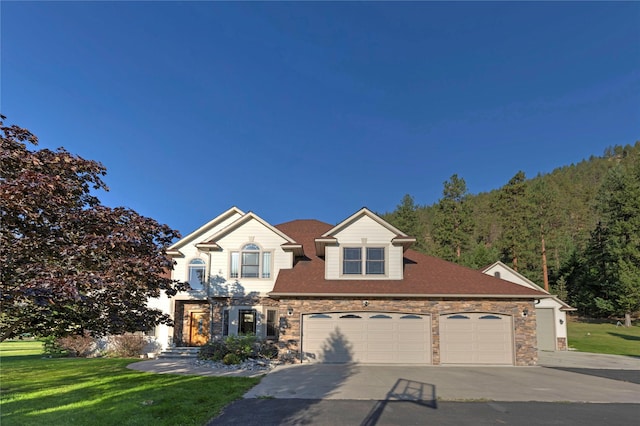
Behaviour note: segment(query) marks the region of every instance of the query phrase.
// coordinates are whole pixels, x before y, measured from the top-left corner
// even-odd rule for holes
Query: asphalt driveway
[[[503,424],[520,426],[546,424],[573,426],[612,424],[635,424],[640,407],[640,358],[566,352],[541,354],[539,367],[437,367],[350,365],[300,365],[276,368],[242,398],[227,407],[220,416],[210,421],[209,426],[226,425],[259,426],[272,425],[320,425],[343,426],[421,425],[428,424],[470,426]]]
[[[620,403],[640,403],[640,384],[552,368],[538,367],[420,367],[360,365],[297,365],[275,369],[260,382],[243,397],[251,398],[362,400],[419,401],[427,404],[437,400],[456,401],[512,401]]]

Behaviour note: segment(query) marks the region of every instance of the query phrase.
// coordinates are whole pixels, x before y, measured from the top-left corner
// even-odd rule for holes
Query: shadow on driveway
[[[384,400],[377,401],[374,406],[361,424],[363,426],[374,426],[378,423],[389,402],[394,401],[409,401],[427,407],[434,409],[438,409],[437,402],[436,389],[435,385],[400,378],[397,381]]]
[[[592,376],[600,377],[614,380],[640,384],[640,370],[629,370],[607,369],[576,368],[569,367],[545,367],[548,368]]]

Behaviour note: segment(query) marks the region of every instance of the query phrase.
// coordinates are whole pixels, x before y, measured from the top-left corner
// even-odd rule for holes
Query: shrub
[[[252,334],[248,334],[246,335],[232,336],[228,336],[225,340],[226,347],[229,353],[234,354],[242,361],[246,360],[246,359],[255,354],[254,348],[256,343],[256,336]]]
[[[238,364],[242,361],[239,356],[233,353],[229,353],[225,355],[223,359],[223,363],[226,365],[231,365]]]
[[[43,345],[43,351],[46,356],[53,357],[57,357],[65,355],[65,350],[59,345],[55,336],[48,336],[43,338],[42,337]]]
[[[217,339],[212,341],[211,341],[201,347],[198,356],[199,359],[208,360],[218,361],[222,361],[225,355],[227,355],[229,352],[224,341],[225,340]]]
[[[127,334],[112,336],[110,340],[114,356],[125,358],[136,357],[142,354],[144,348],[147,342],[144,336],[137,334],[133,334],[127,333]]]
[[[225,337],[224,339],[217,339],[209,342],[201,347],[198,356],[199,359],[225,362],[226,355],[233,354],[240,362],[252,357],[260,357],[270,359],[275,359],[278,355],[278,349],[276,344],[272,342],[258,341],[255,335],[249,333],[248,335],[232,336]]]
[[[72,335],[63,337],[56,339],[56,344],[61,348],[67,351],[68,356],[79,357],[88,357],[92,353],[96,346],[96,341],[87,331],[82,335]]]

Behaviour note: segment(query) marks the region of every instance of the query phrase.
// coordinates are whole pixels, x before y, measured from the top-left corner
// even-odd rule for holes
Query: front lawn
[[[582,321],[571,319],[567,322],[568,330],[568,337],[569,347],[584,352],[611,354],[623,355],[640,357],[640,327],[637,323],[631,327],[617,326],[616,320],[600,320]]]
[[[249,389],[259,382],[260,378],[186,376],[146,373],[130,370],[125,367],[136,360],[101,358],[92,359],[72,358],[42,358],[41,343],[36,341],[8,341],[0,344],[0,401],[1,407],[0,422],[1,426],[21,425],[202,425],[218,414],[224,406],[239,398]]]

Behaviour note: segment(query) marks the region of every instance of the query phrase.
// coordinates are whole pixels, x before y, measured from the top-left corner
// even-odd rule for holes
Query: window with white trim
[[[205,280],[206,266],[204,260],[198,258],[194,258],[189,262],[188,271],[188,282],[192,290],[202,290],[204,286],[206,279]]]
[[[242,251],[231,252],[230,274],[230,278],[271,278],[271,263],[272,253],[268,251],[264,251],[256,244],[250,243],[243,246]]]
[[[342,260],[343,266],[342,271],[344,275],[385,275],[385,247],[345,247],[343,250],[343,256]],[[363,250],[365,255],[363,258]]]

